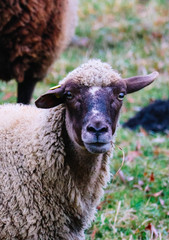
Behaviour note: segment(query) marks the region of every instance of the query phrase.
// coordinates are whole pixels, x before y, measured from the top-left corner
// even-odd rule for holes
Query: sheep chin
[[[84,143],[84,145],[88,152],[92,153],[93,154],[98,154],[105,153],[109,151],[110,151],[111,145],[111,143],[110,142],[106,143],[102,143],[96,142],[94,143]]]

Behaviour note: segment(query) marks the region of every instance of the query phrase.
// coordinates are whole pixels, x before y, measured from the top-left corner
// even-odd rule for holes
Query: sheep
[[[77,23],[77,4],[78,0],[32,0],[24,1],[26,0],[5,0],[7,1],[0,0],[0,79],[7,81],[11,80],[12,78],[16,79],[18,87],[17,92],[17,102],[20,103],[29,104],[36,83],[45,77],[49,68],[56,58],[58,58],[61,53],[69,43],[74,33],[75,27]]]
[[[140,126],[142,126],[146,131],[151,132],[157,132],[166,133],[166,135],[169,131],[169,99],[167,100],[157,100],[142,109],[133,117],[123,124],[123,127],[125,127],[129,128],[133,130],[137,129]]]
[[[112,154],[112,149],[115,138],[115,134],[122,102],[125,95],[139,90],[150,84],[158,75],[157,71],[145,76],[139,76],[122,79],[118,73],[112,69],[110,65],[94,59],[90,60],[74,70],[65,77],[60,83],[60,85],[51,89],[46,93],[38,98],[35,103],[37,107],[29,105],[9,104],[5,104],[0,107],[0,216],[0,240],[18,239],[25,240],[35,240],[39,239],[44,240],[80,240],[85,239],[84,230],[87,229],[94,217],[96,209],[103,194],[103,190],[110,178],[109,163],[109,159]]]

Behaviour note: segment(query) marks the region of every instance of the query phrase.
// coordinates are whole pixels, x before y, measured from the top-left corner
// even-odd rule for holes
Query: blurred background
[[[124,123],[128,118],[133,116],[140,108],[145,106],[157,99],[168,99],[169,95],[169,0],[106,0],[102,1],[94,0],[79,0],[79,6],[78,15],[79,19],[76,31],[76,35],[69,46],[60,57],[53,65],[44,81],[38,83],[34,92],[32,103],[39,96],[58,83],[69,72],[81,64],[92,58],[98,58],[108,63],[121,74],[123,78],[135,75],[147,74],[155,70],[160,72],[159,77],[153,84],[141,91],[127,96],[125,100],[120,121],[120,124]],[[139,239],[169,239],[169,134],[148,133],[142,127],[133,132],[127,129],[119,128],[116,143],[120,148],[116,147],[113,159],[111,161],[111,166],[112,180],[105,191],[106,193],[99,206],[95,221],[91,227],[86,233],[86,240]],[[7,83],[0,81],[0,103],[12,103],[16,102],[16,82],[13,80]],[[125,154],[125,162],[118,176],[114,177],[113,176],[121,166],[123,159],[123,150]]]

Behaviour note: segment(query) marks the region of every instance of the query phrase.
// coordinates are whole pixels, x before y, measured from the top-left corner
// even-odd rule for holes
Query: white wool
[[[79,84],[87,86],[104,86],[102,87],[109,85],[114,82],[119,81],[121,78],[119,73],[118,73],[114,70],[112,68],[108,63],[104,63],[97,59],[92,59],[78,67],[67,75],[61,82],[60,80],[60,84],[62,84],[71,79]]]
[[[57,50],[58,50],[57,55],[59,55],[67,46],[70,42],[74,34],[75,28],[77,25],[78,20],[77,13],[78,4],[78,0],[68,0],[63,2],[64,6],[63,4],[64,11],[62,13],[62,22],[59,24],[62,26],[62,30],[60,35],[57,37],[59,37],[57,41],[58,41],[58,46],[59,46]]]
[[[84,154],[80,148],[76,149],[75,142],[71,141],[71,133],[68,128],[73,123],[64,117],[67,110],[63,103],[54,108],[48,109],[38,109],[33,106],[13,105],[7,104],[0,107],[0,239],[5,240],[15,239],[34,240],[40,239],[47,240],[80,240],[84,239],[84,231],[92,221],[98,204],[103,194],[103,189],[109,180],[110,175],[109,166],[109,159],[112,152],[108,152],[96,155]],[[90,94],[96,93],[100,87],[107,86],[121,79],[119,74],[111,68],[109,64],[103,63],[99,60],[90,60],[70,73],[60,82],[63,84],[70,80],[78,84],[91,87]],[[97,109],[92,110],[97,114]],[[113,134],[113,142],[115,137]]]
[[[92,174],[91,183],[85,184],[86,188],[83,190],[74,180],[69,165],[65,164],[65,155],[64,142],[62,134],[62,130],[64,122],[64,114],[65,108],[62,104],[54,108],[45,110],[36,108],[32,106],[5,104],[0,107],[0,198],[0,239],[16,239],[33,240],[40,239],[47,240],[52,239],[79,240],[84,239],[84,231],[92,221],[98,204],[103,193],[103,189],[109,179],[109,162],[108,160],[110,153],[107,153],[100,157],[100,164],[93,169]],[[78,219],[82,219],[83,225],[81,230],[73,231],[68,227],[73,218]],[[78,227],[75,224],[74,228]]]
[[[65,147],[66,140],[63,131],[64,126],[69,124],[65,120],[65,105],[61,104],[54,108],[50,109],[40,109],[30,106],[8,104],[0,106],[0,201],[0,239],[22,239],[27,240],[34,239],[52,240],[56,239],[71,240],[79,240],[84,239],[84,231],[92,221],[98,204],[103,193],[103,189],[109,180],[109,159],[111,152],[98,155],[96,163],[92,165],[91,171],[87,171],[82,159],[83,156],[78,151],[75,158],[79,175],[75,172],[65,159],[66,154]],[[80,85],[95,86],[90,92],[95,93],[100,87],[108,85],[119,80],[121,76],[112,69],[110,65],[99,60],[90,60],[70,73],[61,83],[71,80]],[[77,161],[77,154],[79,154],[79,158]]]

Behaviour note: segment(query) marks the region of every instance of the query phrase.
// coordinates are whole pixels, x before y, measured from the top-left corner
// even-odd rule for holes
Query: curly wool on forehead
[[[109,64],[101,62],[100,60],[89,60],[87,63],[83,64],[68,74],[60,83],[61,84],[62,84],[71,79],[75,82],[81,85],[92,86],[105,86],[109,85],[114,82],[118,81],[120,79],[120,75],[114,70],[112,68]]]

